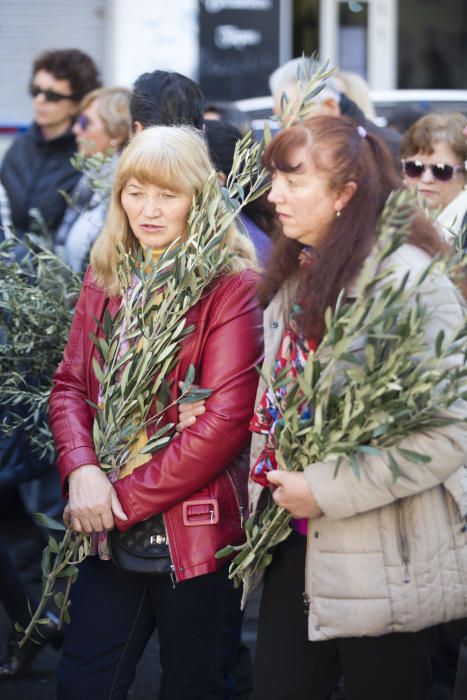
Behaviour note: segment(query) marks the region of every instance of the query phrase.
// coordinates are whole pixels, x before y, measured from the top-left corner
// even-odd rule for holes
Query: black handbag
[[[121,532],[116,528],[109,532],[108,541],[113,563],[120,570],[128,573],[158,575],[170,574],[173,570],[167,538],[163,524],[162,516],[158,514],[146,520],[138,523],[125,532]]]

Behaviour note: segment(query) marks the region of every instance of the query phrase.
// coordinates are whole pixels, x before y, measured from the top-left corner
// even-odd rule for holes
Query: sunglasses
[[[83,114],[81,114],[76,118],[76,122],[83,131],[86,130],[90,123],[90,121],[89,117]]]
[[[30,84],[29,91],[30,95],[34,98],[41,94],[43,95],[46,101],[55,103],[67,99],[73,99],[73,95],[66,95],[62,94],[50,89],[43,89],[36,85]]]
[[[450,180],[456,172],[463,172],[465,169],[465,165],[454,166],[443,163],[434,163],[426,164],[416,160],[402,160],[402,167],[405,175],[410,178],[420,178],[427,169],[429,169],[433,178],[442,182],[446,182]]]

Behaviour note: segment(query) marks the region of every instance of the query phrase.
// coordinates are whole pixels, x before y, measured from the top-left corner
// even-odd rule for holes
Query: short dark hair
[[[233,125],[221,120],[215,120],[205,119],[205,133],[212,160],[217,170],[219,170],[227,176],[230,172],[232,168],[234,153],[237,142],[242,139],[242,135],[238,129]]]
[[[191,125],[199,129],[203,129],[204,96],[198,85],[193,81],[185,76],[175,72],[157,70],[151,73],[145,73],[138,77],[134,85],[130,105],[131,118],[133,122],[140,122],[144,128],[156,125]]]
[[[38,71],[44,70],[50,73],[57,79],[69,81],[73,97],[73,101],[79,102],[87,93],[101,86],[101,82],[98,69],[92,58],[85,53],[77,49],[65,49],[42,52],[33,62],[32,77],[34,77]]]
[[[238,129],[242,136],[246,135],[247,132],[251,130],[251,122],[247,114],[235,106],[232,102],[218,101],[211,101],[206,104],[204,111],[206,113],[212,112],[218,115],[219,120],[229,123]],[[209,117],[205,118],[206,120],[211,118]]]

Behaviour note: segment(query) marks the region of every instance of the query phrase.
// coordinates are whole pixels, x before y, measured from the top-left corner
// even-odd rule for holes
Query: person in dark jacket
[[[273,207],[268,201],[266,193],[247,204],[238,217],[239,222],[254,245],[259,265],[263,270],[267,263],[273,244],[273,240],[279,235],[280,225]],[[221,184],[225,183],[232,168],[235,149],[237,143],[242,137],[240,131],[234,126],[222,120],[213,120],[205,119],[205,133],[212,160],[218,172]]]
[[[34,122],[26,132],[17,137],[5,156],[0,173],[0,180],[7,194],[11,211],[12,227],[18,237],[30,231],[48,232],[53,236],[65,212],[66,202],[59,190],[71,193],[80,176],[69,161],[77,149],[75,137],[71,129],[80,102],[84,95],[101,85],[95,62],[86,54],[76,49],[46,51],[34,61],[29,89],[34,109]]]
[[[313,115],[324,114],[335,116],[347,116],[353,119],[356,125],[363,127],[366,131],[379,137],[384,142],[391,152],[396,167],[400,171],[400,145],[401,137],[399,133],[393,129],[382,127],[367,119],[360,108],[348,97],[339,91],[331,76],[326,82],[326,86],[315,98],[317,102]],[[269,84],[274,103],[274,112],[280,116],[280,109],[281,97],[285,93],[289,99],[293,99],[296,94],[297,85],[301,82],[298,76],[298,71],[301,66],[305,74],[310,74],[317,69],[310,58],[295,58],[278,67],[271,75],[269,79]]]
[[[173,399],[177,399],[179,383],[193,363],[197,383],[213,390],[196,428],[176,436],[165,448],[153,454],[143,454],[143,447],[154,433],[159,402],[154,401],[147,422],[129,448],[128,460],[109,477],[100,468],[90,401],[107,405],[99,383],[94,345],[89,334],[103,318],[105,308],[113,317],[129,293],[135,294],[131,279],[122,285],[117,274],[118,245],[128,252],[151,248],[154,261],[179,235],[186,239],[192,203],[214,171],[202,133],[192,128],[157,126],[138,133],[123,152],[116,171],[107,221],[91,252],[91,267],[86,274],[62,361],[56,373],[50,399],[50,422],[56,445],[58,469],[70,499],[64,517],[74,530],[91,534],[100,557],[88,555],[72,588],[71,624],[65,628],[64,651],[58,674],[58,700],[126,699],[136,664],[155,626],[159,632],[162,671],[161,700],[225,700],[234,696],[232,672],[241,631],[240,593],[228,579],[228,564],[215,556],[217,550],[231,542],[243,541],[242,510],[246,501],[247,461],[243,457],[249,441],[248,424],[257,386],[256,366],[262,355],[261,315],[256,297],[257,275],[253,245],[232,226],[218,250],[232,253],[214,283],[205,288],[198,302],[187,300],[187,322],[194,329],[182,343],[175,364],[167,378]],[[106,551],[106,532],[115,527],[123,531],[156,515],[162,530],[158,544],[166,544],[171,567],[166,573],[150,575],[117,569]],[[171,402],[166,417],[174,424],[177,411]],[[119,350],[126,352],[123,340]]]

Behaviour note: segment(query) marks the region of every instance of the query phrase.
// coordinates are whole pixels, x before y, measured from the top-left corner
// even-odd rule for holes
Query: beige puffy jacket
[[[343,463],[335,479],[333,462],[314,463],[305,470],[305,479],[325,515],[309,522],[306,564],[306,591],[310,602],[308,630],[310,640],[366,635],[373,636],[394,632],[415,631],[437,623],[467,616],[467,535],[464,527],[467,507],[467,423],[459,423],[407,438],[399,446],[432,456],[432,462],[418,465],[398,457],[401,473],[395,483],[385,457],[367,455],[359,457],[361,480],[357,479],[349,465]],[[426,329],[427,346],[432,347],[440,328],[449,336],[462,322],[465,311],[458,294],[445,276],[434,273],[423,282],[425,302],[433,311]],[[281,290],[265,312],[265,371],[271,370],[287,319],[291,294]],[[417,248],[404,244],[386,262],[397,267],[396,277],[402,277],[408,269],[415,274],[427,265],[430,258]],[[251,482],[250,489],[251,512],[255,512],[262,488]],[[263,446],[263,436],[253,435],[251,460],[253,464]],[[467,414],[467,405],[460,400],[451,411],[464,418]],[[261,380],[258,398],[266,388]]]

